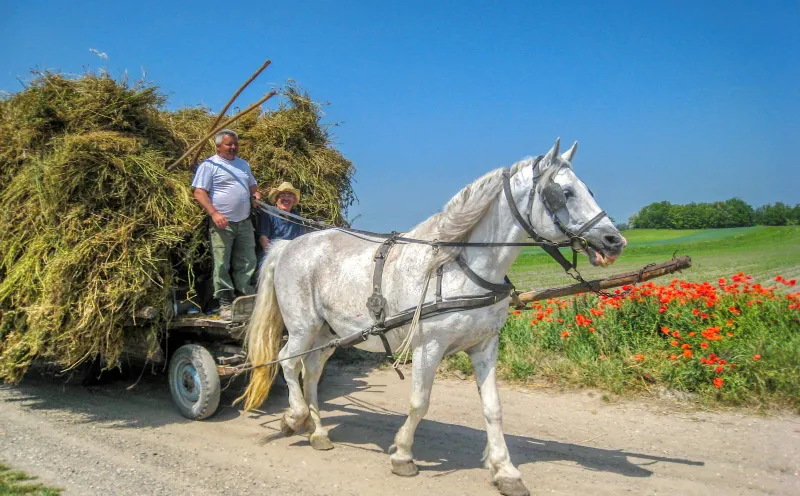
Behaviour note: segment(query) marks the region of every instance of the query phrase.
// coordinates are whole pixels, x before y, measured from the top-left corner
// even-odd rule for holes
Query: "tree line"
[[[644,207],[629,218],[628,223],[619,224],[620,229],[693,229],[744,227],[758,225],[772,226],[795,225],[800,224],[800,203],[792,207],[781,202],[765,205],[755,208],[739,198],[733,198],[728,200],[709,203],[672,204],[667,201],[655,202]]]

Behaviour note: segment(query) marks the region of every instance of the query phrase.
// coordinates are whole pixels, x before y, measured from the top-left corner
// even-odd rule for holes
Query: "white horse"
[[[371,326],[374,322],[364,303],[373,291],[374,256],[379,242],[332,229],[310,233],[293,241],[273,243],[261,272],[258,293],[246,340],[249,361],[256,366],[302,353]],[[436,370],[443,357],[463,350],[470,355],[483,406],[488,442],[483,459],[502,495],[529,495],[520,474],[510,460],[501,426],[501,408],[496,383],[499,331],[508,317],[509,299],[502,299],[489,306],[443,314],[424,319],[412,340],[412,391],[408,418],[395,437],[391,458],[392,472],[405,477],[418,474],[411,451],[416,427],[427,412]],[[553,241],[564,241],[569,238],[553,220],[552,215],[572,234],[592,225],[580,235],[589,243],[585,251],[592,265],[607,265],[620,255],[626,242],[609,219],[603,215],[586,186],[576,177],[571,166],[578,144],[559,156],[559,140],[543,158],[522,160],[511,168],[510,185],[516,207],[541,237]],[[460,256],[474,272],[487,281],[499,284],[523,248],[514,246],[432,248],[425,245],[399,243],[388,254],[383,275],[382,291],[387,300],[385,308],[387,317],[418,305],[428,276],[443,264],[442,295],[447,298],[486,294],[486,290],[472,282],[454,260]],[[528,235],[515,219],[503,191],[503,168],[482,176],[451,199],[442,211],[420,224],[403,236],[425,240],[512,243],[523,242]],[[280,424],[285,435],[291,435],[306,425],[314,449],[334,448],[319,415],[317,386],[324,364],[334,350],[330,348],[280,362],[288,388],[290,407]],[[277,371],[277,365],[254,369],[244,397],[246,410],[258,407],[265,400]],[[542,200],[544,187],[554,183],[563,191],[566,202],[554,208]],[[409,332],[409,324],[385,334],[395,351]],[[376,353],[385,350],[379,338],[374,335],[356,347]],[[284,327],[288,330],[288,343],[278,352]],[[424,301],[431,302],[435,297],[431,289]],[[299,383],[302,365],[303,387]]]

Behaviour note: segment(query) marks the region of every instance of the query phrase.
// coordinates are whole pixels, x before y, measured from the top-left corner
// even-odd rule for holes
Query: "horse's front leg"
[[[392,472],[398,475],[410,477],[418,474],[418,470],[413,461],[413,456],[411,452],[415,431],[419,423],[428,411],[432,388],[437,368],[442,358],[443,350],[439,343],[435,341],[421,343],[414,351],[412,366],[412,388],[409,414],[405,422],[396,435],[393,446],[396,450],[391,456]]]
[[[499,335],[495,335],[467,351],[472,362],[482,402],[487,432],[487,447],[484,456],[484,462],[491,473],[492,479],[504,496],[526,496],[530,494],[522,481],[521,475],[511,462],[502,430],[502,410],[498,394],[496,379],[496,366],[498,349]]]

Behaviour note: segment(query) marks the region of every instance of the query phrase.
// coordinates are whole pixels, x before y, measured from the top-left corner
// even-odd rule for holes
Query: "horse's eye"
[[[574,192],[570,189],[565,189],[564,191],[564,195],[566,198],[570,198],[574,196]]]

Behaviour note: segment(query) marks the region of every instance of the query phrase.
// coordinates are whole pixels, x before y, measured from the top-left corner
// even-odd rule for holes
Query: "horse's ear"
[[[578,142],[576,141],[575,141],[571,148],[565,152],[561,155],[561,158],[571,163],[573,163],[572,162],[577,151],[578,146]]]
[[[558,156],[559,152],[560,144],[560,138],[561,137],[557,138],[553,147],[549,152],[545,155],[544,160],[548,163],[552,162],[555,157]]]

